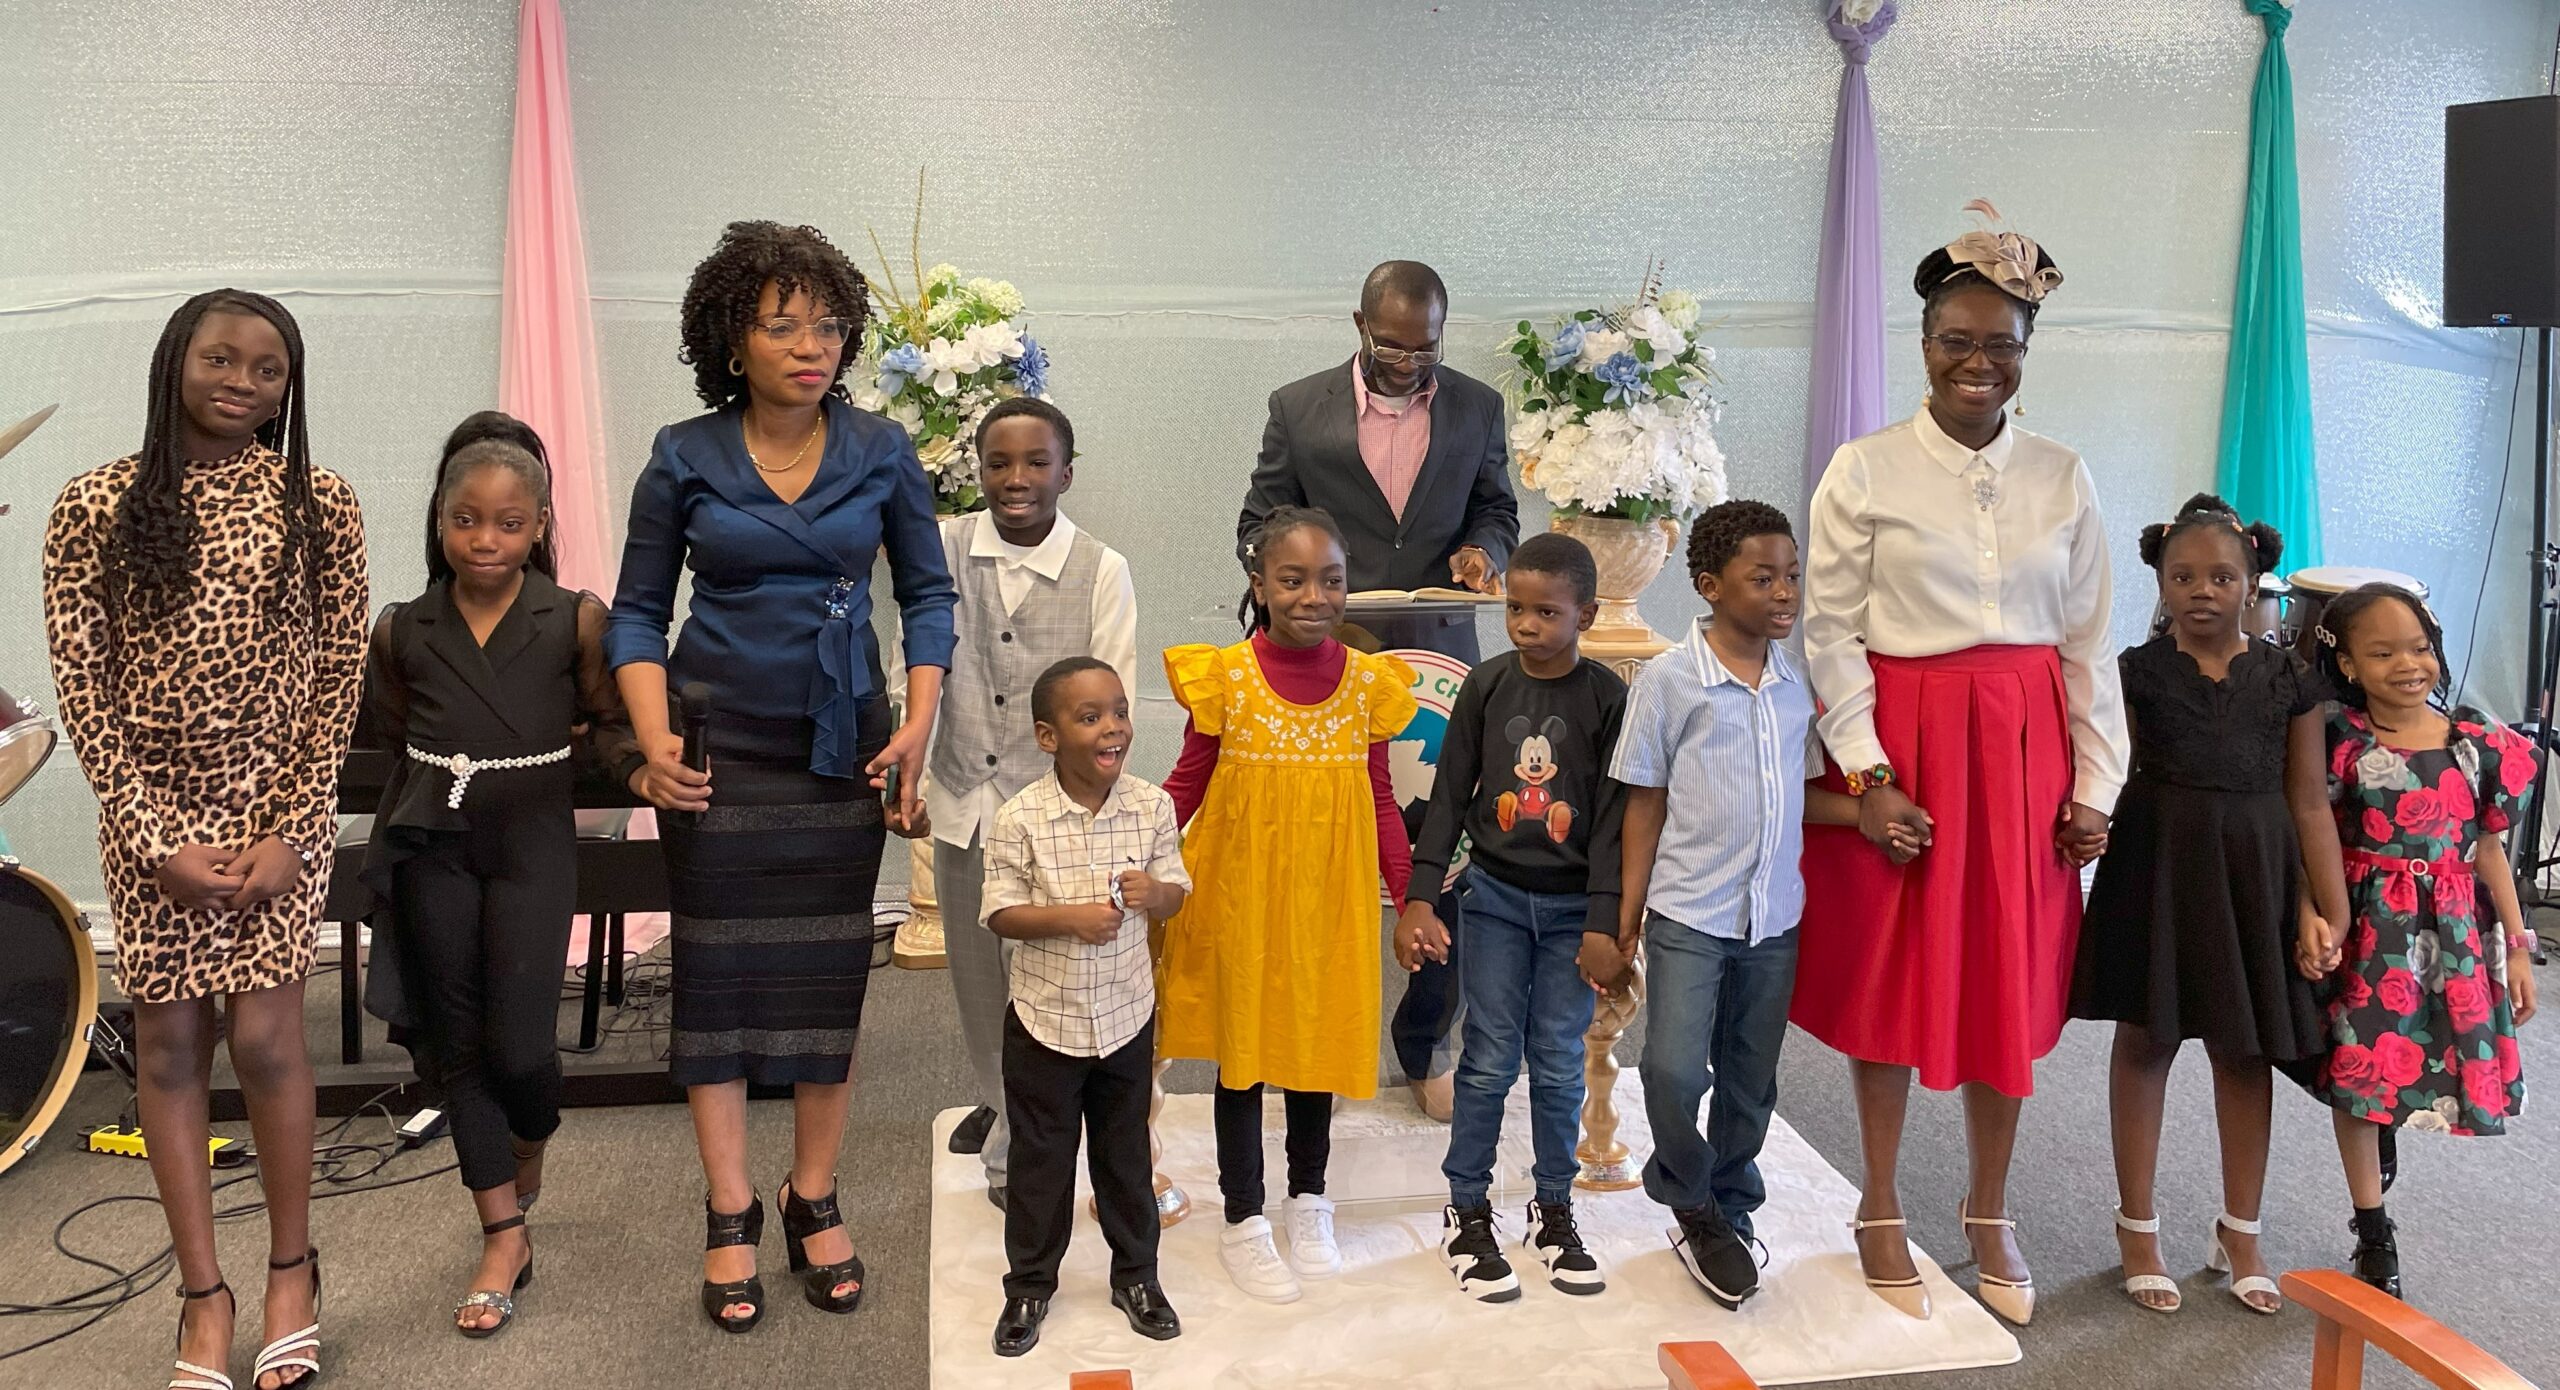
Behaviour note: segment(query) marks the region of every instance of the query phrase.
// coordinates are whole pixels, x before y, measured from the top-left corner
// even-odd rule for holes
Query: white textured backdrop
[[[1347,355],[1357,277],[1389,255],[1430,259],[1453,289],[1457,365],[1487,373],[1507,323],[1631,289],[1649,253],[1710,302],[1730,398],[1723,433],[1736,492],[1796,505],[1814,247],[1839,61],[1812,3],[1278,3],[1220,0],[912,5],[791,0],[737,8],[666,0],[569,0],[566,13],[616,498],[658,424],[693,412],[672,329],[685,273],[731,217],[815,222],[869,265],[866,223],[902,244],[917,165],[932,168],[927,257],[1015,280],[1029,297],[1085,454],[1069,510],[1136,563],[1146,647],[1225,636],[1237,582],[1227,541],[1269,388]],[[135,0],[6,0],[0,34],[0,417],[59,400],[63,413],[0,471],[0,685],[49,700],[37,603],[41,517],[63,480],[138,443],[149,343],[179,296],[225,282],[282,294],[307,327],[316,448],[364,497],[381,600],[415,592],[427,470],[444,429],[494,399],[500,244],[512,93],[514,6],[502,0],[217,0],[183,9]],[[2131,536],[2211,477],[2259,23],[2234,0],[1911,0],[1873,63],[1890,287],[1984,195],[2049,246],[2068,275],[2029,360],[2027,422],[2089,456],[2116,532],[2121,636],[2134,639],[2148,606]],[[2315,401],[2333,561],[2390,564],[2433,585],[2459,659],[2471,635],[2508,441],[2515,337],[2437,328],[2442,105],[2540,91],[2559,8],[2550,0],[2318,0],[2288,35],[2297,93]],[[22,858],[94,899],[93,804],[66,759],[0,816]],[[2476,698],[2511,712],[2521,677],[2519,507],[2509,504],[2476,662]],[[1916,315],[1894,294],[1894,399],[1917,403]],[[1177,724],[1161,697],[1145,715],[1141,768],[1169,764]],[[1689,611],[1676,571],[1646,601],[1658,627]]]

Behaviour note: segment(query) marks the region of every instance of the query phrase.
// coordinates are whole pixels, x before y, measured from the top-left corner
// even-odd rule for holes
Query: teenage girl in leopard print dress
[[[227,1390],[234,1306],[215,1259],[206,1141],[216,996],[227,998],[229,1049],[251,1115],[272,1238],[256,1386],[276,1390],[318,1375],[320,1276],[307,1225],[315,1093],[300,1016],[335,839],[335,782],[357,709],[367,616],[366,558],[356,497],[343,479],[310,465],[304,428],[302,343],[292,317],[273,299],[224,289],[190,299],[169,322],[154,353],[143,449],[71,480],[52,512],[43,555],[46,623],[62,718],[100,802],[101,863],[113,917],[118,981],[135,1004],[140,1118],[182,1276],[177,1386]]]

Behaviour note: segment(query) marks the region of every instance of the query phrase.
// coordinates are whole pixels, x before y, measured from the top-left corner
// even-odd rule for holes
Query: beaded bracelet
[[[2534,937],[2529,933],[2508,935],[2505,940],[2506,949],[2511,952],[2518,951],[2530,951],[2534,945]]]
[[[1866,792],[1875,788],[1894,784],[1897,780],[1893,767],[1888,764],[1879,764],[1863,770],[1846,773],[1846,783],[1848,794],[1854,797],[1863,796]]]

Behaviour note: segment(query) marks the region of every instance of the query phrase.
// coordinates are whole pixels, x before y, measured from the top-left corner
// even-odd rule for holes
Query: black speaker
[[[2538,96],[2447,107],[2444,176],[2444,322],[2449,326],[2560,327],[2560,96]]]

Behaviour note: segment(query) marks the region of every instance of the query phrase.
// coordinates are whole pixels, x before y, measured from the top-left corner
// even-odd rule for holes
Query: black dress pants
[[[1160,1227],[1155,1201],[1148,1126],[1155,1046],[1152,1020],[1131,1040],[1104,1057],[1079,1057],[1055,1051],[1033,1037],[1010,1007],[1004,1015],[1002,1069],[1007,1123],[1011,1131],[1004,1239],[1009,1267],[1004,1283],[1007,1298],[1051,1299],[1074,1222],[1075,1164],[1080,1139],[1084,1144],[1102,1230],[1113,1254],[1110,1283],[1116,1289],[1155,1281]]]
[[[406,984],[420,1016],[425,1062],[444,1098],[463,1180],[475,1192],[511,1183],[516,1172],[510,1136],[531,1143],[547,1139],[558,1126],[561,1079],[556,1034],[565,958],[575,906],[574,840],[554,830],[510,834],[504,817],[458,832],[397,831],[415,838],[416,851],[394,865],[392,880]]]

